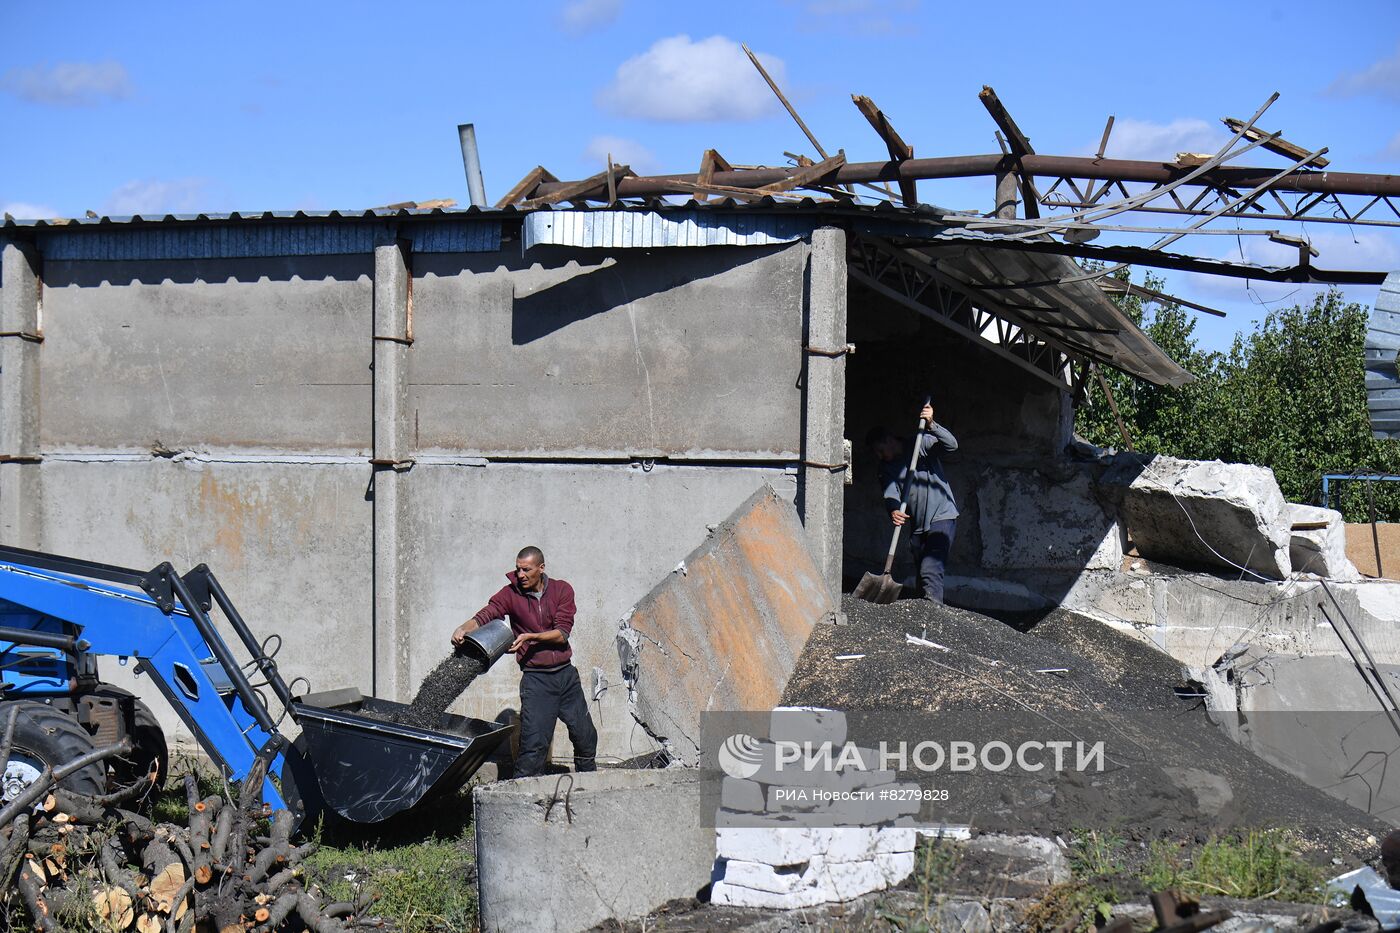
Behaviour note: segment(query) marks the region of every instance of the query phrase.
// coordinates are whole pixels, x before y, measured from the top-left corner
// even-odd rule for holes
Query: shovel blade
[[[867,571],[853,592],[855,598],[877,604],[886,604],[894,602],[900,594],[903,587],[888,574],[876,575]]]

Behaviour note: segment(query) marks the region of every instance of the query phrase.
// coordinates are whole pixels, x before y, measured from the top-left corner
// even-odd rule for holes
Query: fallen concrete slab
[[[1095,495],[1092,475],[1088,468],[1066,469],[1057,472],[1023,469],[985,468],[979,476],[976,499],[982,548],[981,567],[989,571],[1035,569],[1078,571],[1086,569],[1118,569],[1123,556],[1120,530],[1113,514]]]
[[[634,718],[676,760],[695,767],[700,759],[702,714],[709,710],[768,710],[776,705],[810,633],[818,623],[834,621],[838,606],[813,558],[795,508],[765,484],[623,618],[616,641]]]
[[[700,819],[702,774],[686,769],[642,770],[614,769],[569,775],[547,775],[478,787],[473,796],[482,931],[498,933],[550,930],[562,933],[586,930],[606,920],[623,921],[640,917],[673,899],[694,896],[709,883],[715,852],[715,830]]]
[[[1131,540],[1143,557],[1179,566],[1204,566],[1246,570],[1265,579],[1282,579],[1290,573],[1290,523],[1284,508],[1286,503],[1271,470],[1259,466],[1120,454],[1101,480],[1101,489],[1120,500],[1120,512]]]
[[[1361,579],[1361,574],[1347,557],[1346,527],[1340,512],[1324,508],[1290,503],[1285,506],[1286,517],[1290,524],[1290,561],[1293,571],[1307,573],[1338,581],[1355,581]]]

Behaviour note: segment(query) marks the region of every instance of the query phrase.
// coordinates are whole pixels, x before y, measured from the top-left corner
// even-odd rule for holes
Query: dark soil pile
[[[1109,765],[1103,772],[1049,769],[1033,776],[1017,768],[999,774],[981,770],[968,774],[901,772],[899,779],[949,791],[946,804],[925,803],[920,818],[972,824],[983,830],[1065,837],[1084,826],[1114,831],[1132,839],[1179,838],[1203,840],[1217,833],[1269,826],[1292,827],[1312,854],[1347,860],[1373,855],[1375,843],[1390,827],[1257,758],[1212,723],[1198,698],[1179,698],[1174,688],[1186,685],[1180,664],[1147,645],[1087,617],[1057,609],[1027,633],[980,614],[914,599],[881,606],[848,599],[843,604],[851,624],[815,629],[782,696],[783,705],[827,707],[846,711],[853,742],[875,746],[870,736],[907,742],[965,739],[978,743],[1060,739],[1105,740]],[[946,647],[948,651],[906,642],[909,633]]]

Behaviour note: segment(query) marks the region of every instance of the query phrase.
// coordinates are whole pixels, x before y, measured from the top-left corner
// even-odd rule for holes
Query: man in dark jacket
[[[597,737],[577,671],[571,662],[572,650],[569,642],[576,611],[573,588],[565,580],[547,577],[541,549],[531,546],[519,551],[514,572],[507,575],[509,584],[492,596],[487,605],[452,633],[453,646],[460,646],[468,633],[494,620],[508,617],[516,637],[508,650],[515,653],[522,671],[521,690],[520,752],[516,762],[515,775],[523,778],[543,772],[548,745],[558,720],[564,721],[572,744],[576,771],[595,771]]]
[[[878,477],[887,509],[895,526],[912,522],[911,553],[927,600],[942,602],[944,595],[944,575],[959,513],[939,455],[956,451],[959,443],[947,427],[935,422],[931,405],[924,405],[919,415],[928,427],[914,439],[920,452],[911,478],[908,471],[913,448],[884,428],[874,428],[866,439],[880,462]],[[908,483],[908,513],[899,510],[906,479]]]

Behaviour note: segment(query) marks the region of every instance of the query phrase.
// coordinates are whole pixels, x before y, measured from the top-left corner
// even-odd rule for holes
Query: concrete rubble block
[[[1179,566],[1208,566],[1237,571],[1241,567],[1267,579],[1282,579],[1290,574],[1290,523],[1281,491],[1271,470],[1260,466],[1120,454],[1101,480],[1102,489],[1121,502],[1120,510],[1130,538],[1143,557]]]
[[[558,776],[548,775],[479,787],[474,791],[475,831],[482,930],[491,933],[550,930],[562,933],[588,929],[606,920],[624,921],[645,915],[670,899],[693,896],[709,882],[714,862],[715,830],[701,825],[702,774],[686,769],[636,770],[610,769],[573,775],[573,788],[556,791]]]
[[[1062,570],[1117,569],[1123,556],[1122,536],[1112,511],[1099,501],[1088,469],[1068,471],[1067,475],[1056,475],[1037,470],[988,467],[979,474],[976,499],[982,547],[982,568],[993,571],[1015,569]]]
[[[914,852],[876,854],[862,861],[833,862],[816,855],[806,862],[776,867],[757,862],[725,860],[716,866],[717,878],[711,888],[711,902],[739,906],[774,907],[789,909],[826,903],[852,900],[863,895],[897,885],[912,873],[915,862]]]
[[[1070,866],[1064,849],[1051,839],[1026,835],[981,834],[968,840],[964,845],[967,852],[993,857],[993,861],[1005,860],[1005,875],[1009,880],[1026,884],[1050,886],[1070,880]]]
[[[721,784],[721,807],[727,810],[745,812],[761,812],[765,810],[765,799],[764,786],[757,782],[725,776]]]
[[[712,532],[710,536],[623,618],[616,641],[633,717],[677,760],[692,767],[700,764],[702,716],[707,710],[771,710],[777,703],[815,624],[834,621],[837,605],[812,556],[794,506],[765,484]]]
[[[1286,516],[1291,528],[1289,551],[1293,571],[1312,574],[1333,580],[1350,582],[1360,580],[1361,574],[1348,558],[1346,551],[1346,527],[1340,512],[1318,507],[1289,503],[1285,505]],[[1292,528],[1297,525],[1312,525],[1325,522],[1322,528]]]

